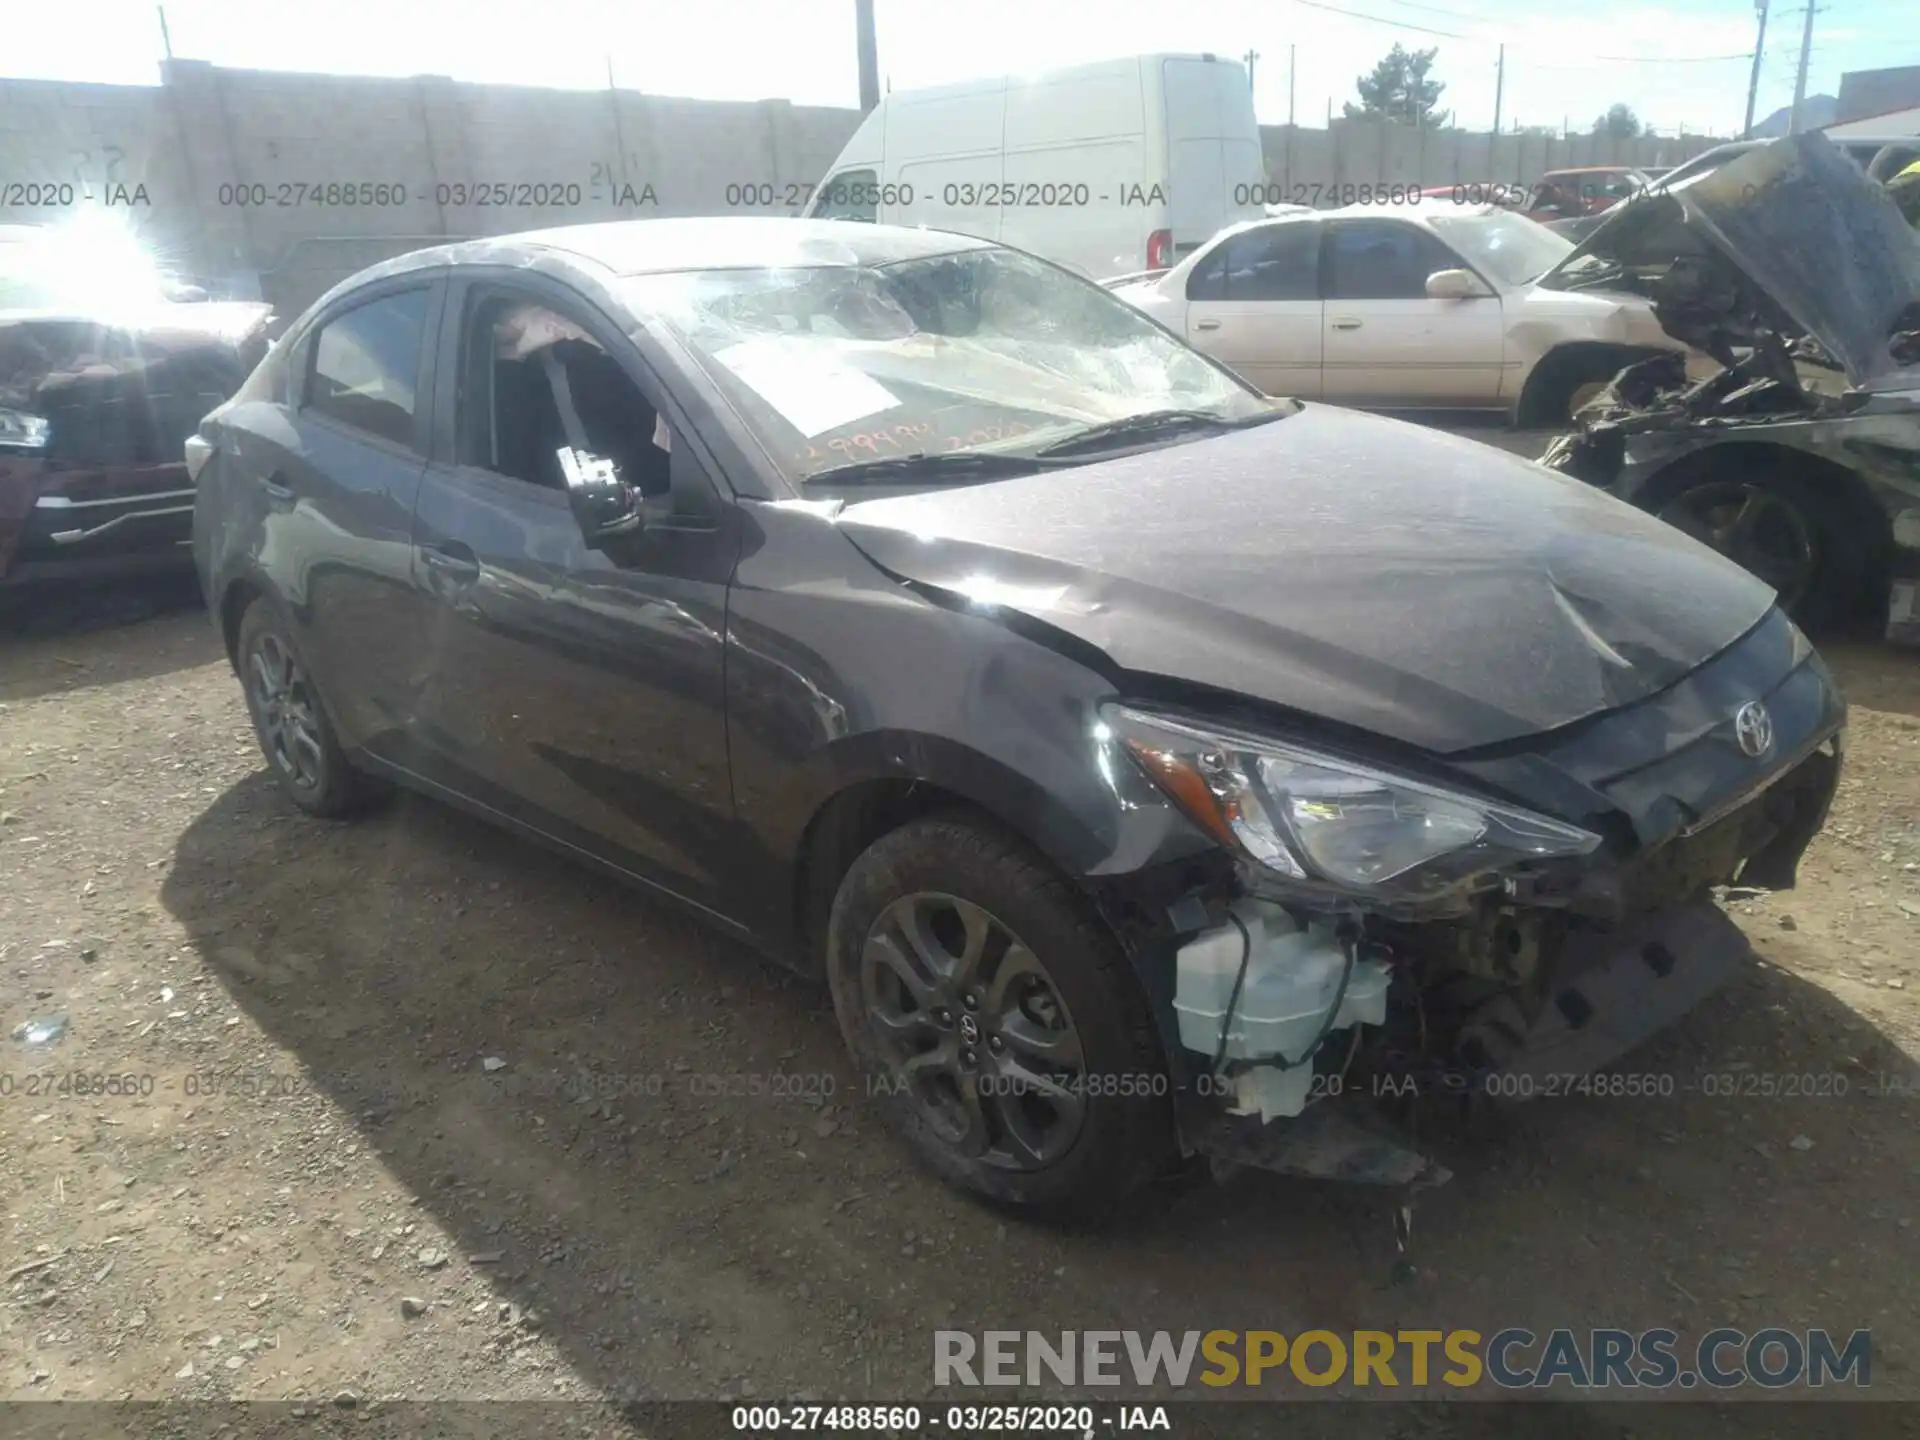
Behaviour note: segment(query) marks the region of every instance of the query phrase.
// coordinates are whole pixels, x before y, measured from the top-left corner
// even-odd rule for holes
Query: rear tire
[[[1175,1151],[1170,1080],[1145,1000],[1119,944],[1078,889],[1015,837],[962,811],[916,820],[884,836],[856,859],[839,887],[828,926],[828,975],[842,1035],[888,1125],[944,1180],[1011,1208],[1078,1219],[1098,1218],[1165,1166]]]
[[[263,596],[252,601],[241,618],[236,645],[237,667],[249,713],[269,769],[280,791],[302,811],[324,818],[343,818],[362,812],[386,797],[392,787],[354,768],[345,756],[311,672],[277,606]]]

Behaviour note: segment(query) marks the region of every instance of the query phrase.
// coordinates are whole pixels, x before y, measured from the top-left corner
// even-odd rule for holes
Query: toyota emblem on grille
[[[1743,705],[1736,713],[1734,720],[1735,736],[1743,752],[1750,757],[1758,758],[1767,752],[1773,741],[1773,727],[1769,712],[1762,703],[1755,701]]]

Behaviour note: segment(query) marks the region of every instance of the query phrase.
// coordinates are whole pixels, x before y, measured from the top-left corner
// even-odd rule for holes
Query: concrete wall
[[[1320,206],[1352,201],[1345,187],[1371,185],[1434,187],[1459,183],[1501,182],[1523,187],[1533,184],[1546,171],[1568,166],[1616,164],[1672,166],[1725,141],[1710,137],[1624,139],[1578,134],[1568,137],[1423,129],[1378,122],[1339,119],[1328,129],[1279,126],[1262,126],[1265,166],[1277,200]]]
[[[609,219],[739,212],[788,213],[787,190],[819,181],[861,118],[856,110],[796,106],[783,100],[741,103],[673,99],[622,91],[567,91],[461,84],[439,77],[388,79],[222,70],[202,62],[174,61],[157,88],[0,81],[0,182],[40,188],[0,194],[0,224],[59,219],[64,208],[18,201],[72,196],[118,207],[175,266],[228,293],[263,295],[287,311],[297,310],[337,280],[381,258],[439,241]],[[764,186],[743,197],[728,190]]]
[[[111,206],[129,218],[173,267],[223,295],[265,298],[292,314],[337,280],[382,258],[439,241],[605,219],[757,211],[784,215],[825,172],[861,118],[856,110],[796,106],[782,100],[741,103],[676,99],[623,91],[563,91],[457,83],[441,77],[389,79],[219,69],[199,61],[171,61],[158,88],[9,80],[0,89],[0,224],[60,219],[67,200]],[[1445,184],[1496,179],[1526,185],[1555,165],[1610,162],[1675,163],[1715,142],[1501,137],[1336,120],[1331,130],[1263,127],[1268,178],[1289,193],[1330,204],[1346,184]],[[496,184],[512,187],[504,196],[474,192]]]

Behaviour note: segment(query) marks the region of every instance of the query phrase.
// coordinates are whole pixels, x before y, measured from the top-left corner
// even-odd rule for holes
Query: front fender
[[[733,907],[749,927],[783,950],[795,940],[796,898],[810,828],[835,799],[861,787],[928,790],[975,806],[1029,842],[1064,873],[1098,895],[1105,877],[1126,874],[1207,845],[1127,763],[1117,765],[1096,734],[1100,705],[1119,694],[1114,680],[1074,653],[1013,629],[992,610],[945,606],[882,574],[826,518],[757,507],[767,528],[783,528],[781,544],[748,547],[729,598],[727,667],[728,739],[741,848]],[[841,572],[830,584],[819,577],[828,564]]]

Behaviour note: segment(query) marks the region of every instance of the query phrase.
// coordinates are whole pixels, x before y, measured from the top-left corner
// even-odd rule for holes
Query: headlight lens
[[[48,443],[50,424],[45,417],[0,407],[0,446],[37,450],[44,449]]]
[[[1484,874],[1532,860],[1584,855],[1598,847],[1601,838],[1578,827],[1260,737],[1219,731],[1113,704],[1102,713],[1109,729],[1159,787],[1202,828],[1282,876],[1350,891],[1408,900],[1429,900]]]

